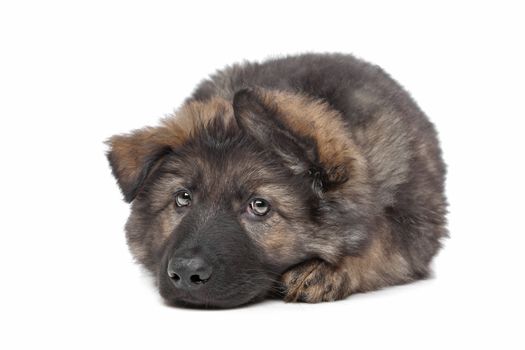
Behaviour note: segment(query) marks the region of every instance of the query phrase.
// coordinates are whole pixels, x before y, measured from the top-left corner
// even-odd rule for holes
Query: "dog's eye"
[[[191,195],[188,191],[184,190],[180,190],[182,191],[178,191],[175,195],[175,202],[178,207],[180,207],[189,206],[191,202]]]
[[[266,215],[270,210],[270,206],[268,202],[266,200],[257,198],[257,199],[252,200],[249,205],[249,207],[252,213],[256,215],[261,216]]]

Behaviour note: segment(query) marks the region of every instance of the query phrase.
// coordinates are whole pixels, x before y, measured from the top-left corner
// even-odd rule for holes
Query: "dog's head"
[[[132,202],[131,214],[126,227],[128,242],[134,257],[156,275],[161,295],[169,302],[214,307],[233,307],[261,298],[278,288],[279,276],[292,266],[312,258],[335,262],[344,254],[353,254],[366,240],[366,229],[372,208],[365,165],[356,147],[346,136],[345,126],[338,115],[323,104],[290,93],[275,93],[259,90],[243,90],[235,94],[232,103],[222,99],[188,102],[172,117],[165,119],[160,126],[138,130],[126,135],[116,135],[109,140],[108,158],[126,201]]]

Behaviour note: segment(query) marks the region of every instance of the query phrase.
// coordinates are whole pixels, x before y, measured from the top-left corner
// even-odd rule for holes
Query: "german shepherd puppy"
[[[446,201],[444,193],[445,168],[434,127],[405,90],[380,68],[346,54],[307,54],[269,60],[262,63],[244,63],[221,70],[202,82],[174,115],[162,120],[159,126],[145,128],[110,138],[107,157],[126,201],[131,203],[131,214],[126,225],[127,240],[133,256],[155,275],[160,293],[169,304],[227,308],[241,305],[277,294],[287,301],[321,302],[342,299],[352,294],[417,280],[428,275],[430,262],[440,247],[440,239],[446,236]]]

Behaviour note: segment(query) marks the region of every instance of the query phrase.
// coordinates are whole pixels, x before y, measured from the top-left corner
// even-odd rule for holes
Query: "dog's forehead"
[[[185,183],[192,187],[197,187],[208,192],[228,192],[251,191],[277,183],[289,181],[289,170],[270,156],[251,147],[241,144],[236,147],[201,150],[197,151],[189,150],[182,150],[176,153],[165,162],[163,170],[178,177],[177,183]]]
[[[204,162],[199,175],[199,179],[202,186],[209,192],[233,193],[252,192],[269,183],[275,182],[275,175],[281,170],[273,166],[265,163],[260,159],[248,159],[240,160],[233,158],[225,159],[220,163],[214,162],[209,163]]]

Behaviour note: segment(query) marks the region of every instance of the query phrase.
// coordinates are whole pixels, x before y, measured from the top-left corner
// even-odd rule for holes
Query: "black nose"
[[[186,258],[174,257],[169,261],[167,271],[169,277],[176,287],[182,289],[192,289],[199,288],[209,280],[212,274],[212,268],[201,256],[192,256],[194,257]]]

